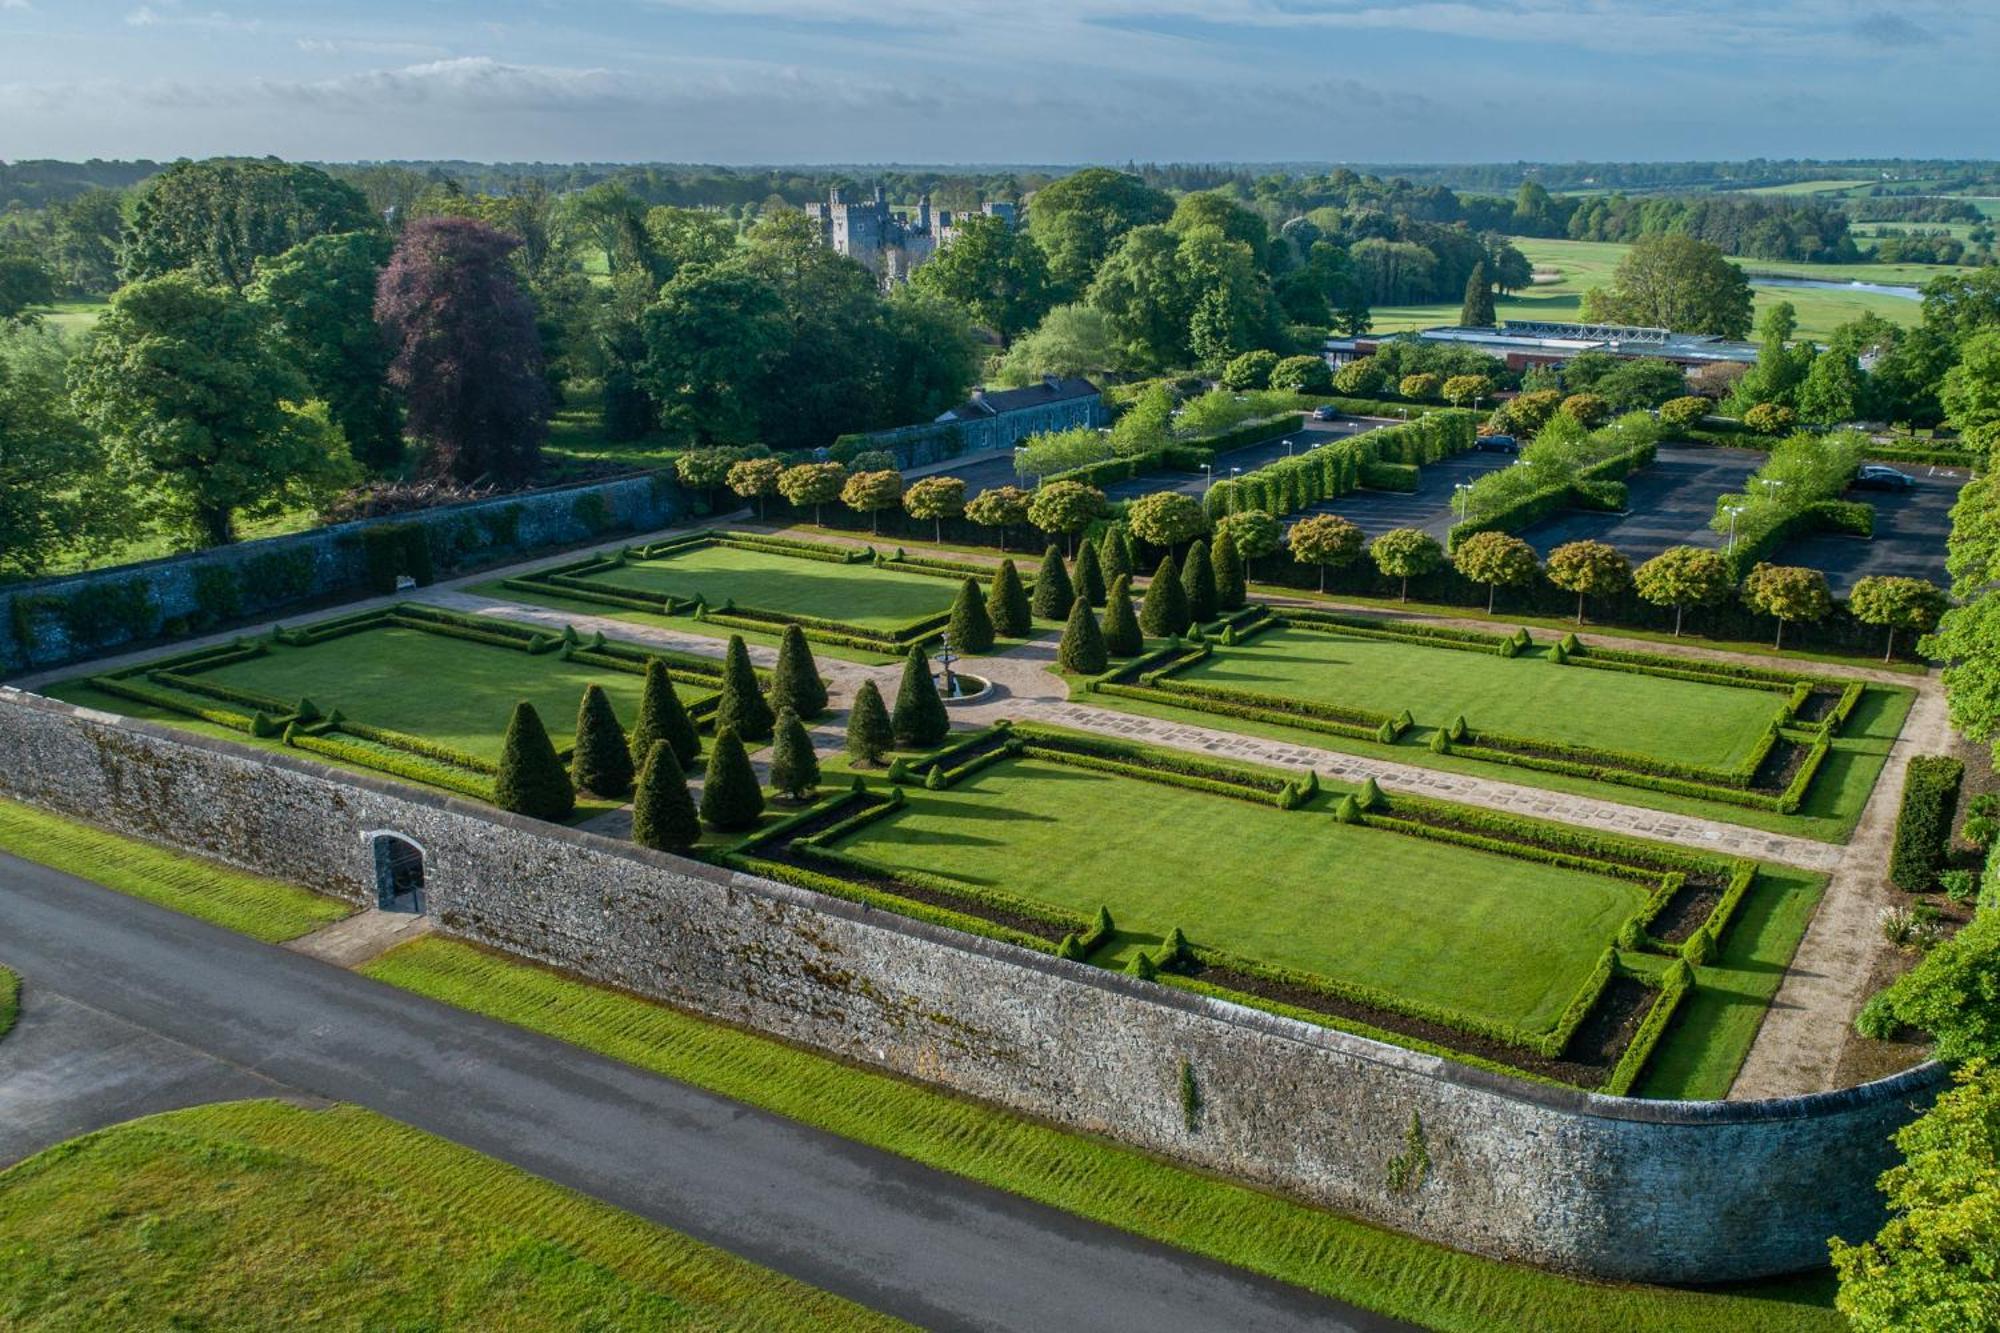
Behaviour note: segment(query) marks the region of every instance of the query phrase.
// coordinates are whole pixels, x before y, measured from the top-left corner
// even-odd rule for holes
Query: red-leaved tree
[[[387,378],[406,397],[408,434],[428,449],[427,467],[461,482],[526,480],[535,470],[547,431],[550,404],[534,308],[508,259],[522,241],[476,220],[435,216],[410,223],[378,283],[375,316],[393,356]]]

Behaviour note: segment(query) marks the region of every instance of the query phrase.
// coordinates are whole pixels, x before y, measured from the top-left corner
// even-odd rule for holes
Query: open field
[[[1871,186],[1878,183],[1871,179],[1829,179],[1793,181],[1778,185],[1754,187],[1741,192],[1749,194],[1790,195],[1834,194]]]
[[[89,1134],[0,1172],[0,1323],[17,1330],[129,1327],[574,1328],[892,1329],[901,1324],[470,1151],[351,1106],[311,1111],[274,1102],[246,1102],[172,1112]]]

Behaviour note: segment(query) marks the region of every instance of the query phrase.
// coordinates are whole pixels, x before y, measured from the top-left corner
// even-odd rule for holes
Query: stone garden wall
[[[1714,1282],[1824,1264],[1828,1235],[1861,1238],[1879,1225],[1874,1177],[1893,1160],[1888,1136],[1933,1096],[1944,1075],[1935,1065],[1849,1091],[1763,1103],[1658,1103],[1608,1098],[1529,1084],[642,849],[330,769],[0,689],[0,793],[357,900],[373,900],[372,834],[394,831],[425,849],[428,901],[444,932],[1243,1179],[1468,1250],[1613,1279]],[[1191,1109],[1180,1092],[1184,1061],[1199,1095]]]

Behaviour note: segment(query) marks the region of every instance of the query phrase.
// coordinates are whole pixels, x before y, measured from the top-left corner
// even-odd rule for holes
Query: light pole
[[[1467,517],[1469,509],[1469,493],[1472,488],[1470,483],[1461,482],[1454,485],[1455,498],[1455,507],[1461,520]]]
[[[1205,475],[1205,481],[1203,490],[1204,498],[1212,488],[1213,482],[1213,468],[1212,463],[1201,463],[1201,469]]]
[[[1737,517],[1742,511],[1742,506],[1725,506],[1724,511],[1729,516],[1729,527],[1726,548],[1726,554],[1733,554]]]

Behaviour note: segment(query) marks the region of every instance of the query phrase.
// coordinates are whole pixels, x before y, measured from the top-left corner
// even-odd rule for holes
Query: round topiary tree
[[[1181,579],[1187,602],[1191,623],[1202,623],[1215,618],[1218,600],[1207,542],[1195,541],[1190,543],[1187,556],[1181,567]]]
[[[1686,430],[1697,426],[1714,408],[1709,398],[1697,395],[1687,395],[1670,399],[1659,407],[1658,416],[1661,423],[1673,430]]]
[[[815,718],[825,711],[828,701],[827,691],[801,627],[791,623],[784,628],[771,684],[770,701],[774,708],[781,711],[788,708],[803,718]]]
[[[1575,393],[1564,399],[1560,406],[1560,412],[1586,428],[1593,428],[1603,424],[1611,415],[1612,405],[1605,397],[1591,393]]]
[[[1277,363],[1270,376],[1270,387],[1277,390],[1319,395],[1330,393],[1333,387],[1333,373],[1323,357],[1309,354],[1284,358]]]
[[[775,739],[770,774],[770,786],[786,798],[796,801],[804,800],[814,792],[822,777],[810,735],[796,713],[785,709],[779,714],[775,727]]]
[[[1146,634],[1156,637],[1185,634],[1191,622],[1191,615],[1179,573],[1172,556],[1163,557],[1145,593],[1139,617],[1141,625]]]
[[[1288,536],[1294,562],[1317,566],[1319,572],[1318,591],[1325,592],[1326,570],[1347,566],[1360,558],[1365,546],[1365,537],[1358,525],[1338,515],[1322,514],[1308,517],[1293,525]]]
[[[987,611],[997,637],[1020,638],[1032,632],[1032,612],[1030,599],[1012,559],[1004,559],[999,567],[987,600]]]
[[[1095,676],[1107,669],[1108,663],[1107,646],[1095,614],[1086,602],[1079,598],[1073,606],[1058,648],[1058,663],[1066,673]]]
[[[913,482],[902,495],[904,510],[914,519],[932,518],[934,525],[934,541],[942,543],[942,519],[960,517],[966,510],[965,483],[962,479],[946,476],[929,476]]]
[[[1029,493],[1011,484],[983,490],[966,505],[964,512],[967,519],[977,525],[997,530],[999,548],[1004,553],[1007,548],[1008,528],[1027,524],[1029,512]]]
[[[770,737],[774,720],[773,711],[761,692],[743,638],[733,634],[728,641],[724,663],[722,688],[714,720],[714,728],[718,734],[724,730],[732,731],[741,739],[762,741]]]
[[[1370,544],[1368,552],[1383,576],[1400,579],[1399,600],[1407,602],[1409,580],[1435,571],[1443,564],[1444,554],[1441,545],[1428,534],[1417,528],[1399,528],[1383,533]]]
[[[903,492],[903,484],[900,472],[888,469],[871,471],[857,471],[846,479],[840,494],[841,500],[851,509],[869,515],[871,522],[871,534],[879,534],[879,515],[882,510],[898,504]]]
[[[1246,572],[1254,568],[1254,561],[1278,551],[1284,535],[1283,525],[1271,514],[1259,509],[1250,509],[1224,517],[1217,524],[1218,531],[1227,533],[1244,563]]]
[[[909,749],[926,748],[940,743],[950,732],[949,716],[933,679],[928,657],[921,645],[912,645],[905,660],[896,702],[891,717],[894,738],[899,747]]]
[[[1086,541],[1080,548],[1074,562],[1073,579],[1075,593],[1078,598],[1093,607],[1103,607],[1107,591],[1096,545]]]
[[[755,826],[764,808],[763,794],[743,743],[733,730],[718,731],[711,747],[699,807],[701,822],[720,833],[745,831]]]
[[[890,717],[875,682],[865,679],[857,691],[850,709],[846,732],[846,752],[856,765],[878,766],[894,745],[895,735]]]
[[[700,750],[696,730],[679,700],[666,664],[656,657],[648,660],[637,720],[630,737],[630,753],[635,769],[643,767],[654,743],[664,741],[669,745],[683,771],[692,764]]]
[[[1129,576],[1119,575],[1113,582],[1107,596],[1107,608],[1102,628],[1102,635],[1107,654],[1117,657],[1136,656],[1144,650],[1143,632],[1131,603]]]
[[[1194,498],[1176,491],[1160,491],[1143,496],[1131,502],[1127,510],[1125,522],[1134,538],[1169,552],[1203,532],[1206,520],[1200,504]]]
[[[813,521],[816,526],[821,524],[824,504],[839,500],[847,474],[846,467],[837,462],[799,464],[785,469],[778,477],[778,491],[795,508],[812,507]]]
[[[528,701],[517,702],[507,727],[494,785],[495,804],[511,812],[552,821],[564,820],[574,811],[575,793],[569,774],[563,766],[536,710]]]
[[[584,690],[578,710],[570,773],[574,788],[602,797],[622,797],[631,789],[634,773],[627,738],[601,685],[590,683]]]
[[[730,466],[726,475],[726,483],[729,489],[740,498],[756,500],[758,516],[762,519],[766,513],[768,497],[779,493],[779,482],[785,466],[773,457],[740,460]]]
[[[1797,421],[1797,416],[1794,410],[1788,406],[1776,403],[1758,403],[1747,409],[1742,416],[1743,424],[1756,433],[1768,436],[1780,436],[1793,429]]]
[[[1060,551],[1056,546],[1049,546],[1038,571],[1031,602],[1033,615],[1046,620],[1066,620],[1076,595]]]
[[[1553,585],[1577,594],[1576,624],[1582,625],[1586,599],[1593,596],[1613,596],[1631,585],[1632,575],[1630,561],[1612,546],[1599,541],[1580,541],[1563,544],[1551,551],[1547,559],[1546,574]]]
[[[968,576],[963,579],[952,607],[947,633],[951,645],[960,652],[975,655],[991,652],[995,642],[995,628],[984,598],[974,577]]]
[[[1773,616],[1778,624],[1773,648],[1781,650],[1783,631],[1788,622],[1812,623],[1824,618],[1831,610],[1832,602],[1824,574],[1815,569],[1759,563],[1744,580],[1742,587],[1743,600],[1752,610]]]
[[[1044,532],[1064,535],[1073,546],[1075,535],[1101,514],[1106,506],[1106,497],[1101,490],[1077,481],[1054,481],[1041,486],[1030,497],[1028,509],[1029,522]]]
[[[1239,391],[1256,391],[1271,387],[1271,376],[1281,361],[1278,355],[1270,350],[1258,349],[1243,353],[1228,362],[1221,373],[1220,382],[1223,388]]]
[[[656,850],[676,852],[691,848],[700,840],[700,820],[682,768],[667,741],[654,741],[640,770],[634,798],[631,836],[635,843]]]
[[[1540,566],[1534,548],[1521,538],[1500,531],[1483,531],[1468,537],[1450,557],[1459,573],[1470,581],[1485,584],[1489,590],[1487,613],[1493,613],[1495,596],[1499,586],[1519,587],[1532,582]]]
[[[1421,372],[1403,376],[1398,385],[1398,392],[1401,397],[1414,400],[1428,400],[1436,397],[1442,384],[1442,378],[1437,374]]]
[[[1900,629],[1923,635],[1934,630],[1949,602],[1942,590],[1924,579],[1893,576],[1868,576],[1857,581],[1848,598],[1848,609],[1861,623],[1884,627],[1887,631],[1884,662],[1892,660],[1896,632]]]
[[[1218,528],[1210,543],[1210,559],[1216,592],[1217,610],[1225,612],[1241,609],[1247,602],[1247,583],[1245,565],[1232,533],[1226,526]]]
[[[1681,635],[1686,607],[1717,605],[1732,591],[1732,581],[1727,560],[1718,551],[1690,546],[1671,547],[1638,566],[1633,572],[1634,587],[1642,599],[1656,606],[1670,606],[1675,609],[1674,636]]]

